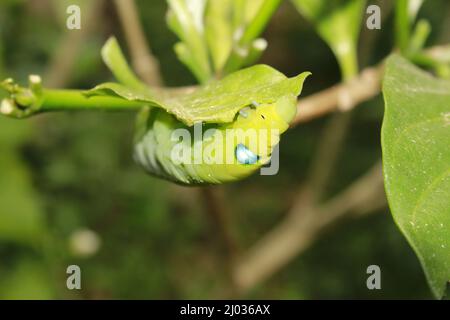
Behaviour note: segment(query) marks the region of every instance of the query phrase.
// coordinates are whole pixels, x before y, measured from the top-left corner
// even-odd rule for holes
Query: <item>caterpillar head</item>
[[[237,134],[237,143],[235,147],[236,159],[240,164],[257,164],[259,161],[261,166],[269,161],[274,147],[279,143],[280,135],[286,131],[296,114],[297,109],[296,104],[296,98],[293,96],[286,96],[275,102],[270,104],[261,104],[254,103],[250,106],[243,109],[239,112],[236,121],[231,125],[234,130],[245,130],[244,134]],[[254,131],[254,135],[248,133],[248,130]]]
[[[296,114],[296,96],[286,96],[273,103],[261,104],[254,103],[250,106],[244,108],[238,113],[234,122],[222,125],[218,125],[210,136],[205,139],[206,143],[213,144],[220,140],[223,145],[223,162],[219,164],[213,164],[199,168],[202,177],[206,177],[214,183],[221,182],[238,180],[250,175],[270,161],[274,147],[280,142],[280,135],[288,129],[290,123]],[[228,160],[232,158],[232,162]]]

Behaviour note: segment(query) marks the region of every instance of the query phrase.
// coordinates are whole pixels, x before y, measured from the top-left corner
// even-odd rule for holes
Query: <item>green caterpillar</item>
[[[290,121],[294,118],[297,109],[295,95],[283,97],[274,103],[259,105],[255,104],[245,108],[238,113],[235,120],[230,123],[209,125],[206,132],[210,132],[210,136],[201,141],[203,153],[200,152],[201,159],[195,163],[195,147],[197,143],[192,127],[188,127],[177,120],[174,116],[159,109],[146,109],[140,116],[138,132],[146,132],[136,139],[134,156],[135,160],[151,174],[183,184],[216,184],[238,180],[249,176],[269,161],[273,149],[279,141],[279,136],[288,129]],[[174,132],[183,128],[188,135],[195,138],[184,141],[183,152],[188,155],[187,161],[179,163],[174,160],[173,151],[181,142],[173,137]],[[208,160],[205,151],[210,150],[217,154],[217,149],[222,152],[215,162],[211,159],[210,163],[202,163]]]
[[[135,140],[134,159],[148,172],[159,177],[183,184],[216,184],[238,180],[248,176],[270,161],[273,149],[279,142],[281,134],[287,130],[297,111],[297,97],[301,92],[304,81],[309,74],[307,71],[293,78],[288,78],[276,70],[266,65],[257,65],[233,73],[220,80],[214,80],[200,87],[185,90],[149,88],[137,79],[128,66],[115,39],[111,38],[102,50],[104,60],[120,83],[104,83],[87,92],[87,96],[102,96],[117,97],[142,104],[143,108],[138,117]],[[205,133],[198,134],[199,129]]]

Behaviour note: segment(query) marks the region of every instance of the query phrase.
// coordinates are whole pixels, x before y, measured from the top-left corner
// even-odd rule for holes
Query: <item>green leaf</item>
[[[233,22],[227,22],[231,25],[234,25],[233,36],[232,49],[226,62],[223,68],[223,74],[229,74],[241,68],[252,64],[257,61],[267,47],[267,41],[259,37],[268,23],[281,2],[281,0],[256,0],[252,1],[238,0],[234,0],[233,13],[234,17]]]
[[[333,51],[339,62],[344,78],[349,78],[353,76],[358,72],[357,59],[356,57],[357,45],[361,22],[366,2],[365,0],[335,0],[331,1],[323,0],[292,0],[297,9],[312,22],[320,35]]]
[[[142,90],[147,87],[134,73],[131,69],[127,62],[119,45],[115,37],[110,37],[103,47],[101,52],[103,60],[108,67],[112,72],[117,80],[122,83],[130,87]]]
[[[232,12],[232,0],[209,0],[207,5],[205,18],[206,26],[206,35],[209,48],[215,71],[220,72],[229,56],[233,45],[233,30],[231,22]]]
[[[181,42],[175,46],[175,50],[180,60],[187,65],[200,82],[203,83],[210,79],[212,74],[209,58],[205,33],[204,18],[204,13],[206,5],[206,0],[199,0],[195,1],[189,0],[168,0],[169,10],[167,16],[167,23],[171,30],[180,38]]]
[[[385,113],[382,132],[383,159],[385,186],[391,210],[396,222],[419,257],[430,286],[435,296],[441,298],[450,279],[450,82],[435,78],[414,66],[400,56],[394,55],[388,59],[383,87],[385,103]]]
[[[414,49],[414,43],[412,48],[411,45],[411,33],[412,33],[417,15],[424,1],[425,0],[397,0],[395,3],[395,29],[396,43],[399,48],[404,55],[408,54],[413,53]],[[412,37],[425,37],[424,41],[428,35],[429,31],[424,29],[424,25],[422,22],[422,26],[416,26]],[[418,35],[414,35],[414,33],[418,33]]]
[[[253,1],[246,1],[245,14],[246,21],[245,22],[245,28],[242,36],[239,40],[239,44],[242,45],[250,44],[253,40],[260,36],[265,27],[276,10],[280,4],[282,0],[255,0]]]
[[[167,0],[169,5],[167,20],[169,27],[178,37],[181,41],[176,44],[174,49],[178,57],[191,71],[200,83],[206,83],[212,78],[219,78],[254,62],[261,54],[267,46],[263,40],[258,38],[282,0]]]
[[[232,122],[237,112],[241,109],[254,103],[272,103],[285,96],[298,96],[301,92],[304,80],[311,73],[305,72],[293,78],[288,78],[276,70],[266,65],[258,65],[238,71],[220,80],[214,81],[204,86],[187,90],[171,89],[162,89],[156,90],[154,95],[145,90],[133,89],[117,83],[104,83],[87,92],[88,96],[118,96],[130,101],[137,101],[152,106],[161,108],[174,115],[185,124],[190,126],[197,122],[214,123],[221,123]]]

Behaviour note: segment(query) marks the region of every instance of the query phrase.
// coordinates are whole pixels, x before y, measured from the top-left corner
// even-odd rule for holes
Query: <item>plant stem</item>
[[[426,42],[431,32],[431,27],[430,23],[426,20],[423,19],[418,21],[416,25],[409,44],[408,48],[412,55],[413,54],[414,54],[421,51],[425,45]]]
[[[89,97],[85,95],[83,91],[77,90],[47,90],[43,92],[43,103],[40,110],[44,112],[46,111],[75,110],[84,110],[88,109],[97,110],[133,110],[141,108],[144,104],[142,102],[130,101],[117,97],[101,96],[97,96]]]
[[[341,71],[342,79],[345,83],[349,81],[358,75],[359,71],[358,61],[357,54],[357,50],[349,43],[348,49],[344,51],[337,51],[335,52]]]
[[[16,94],[12,94],[10,98],[5,98],[1,104],[0,113],[15,118],[25,118],[40,113],[58,111],[83,110],[96,110],[119,111],[137,110],[143,107],[143,102],[129,101],[118,97],[98,96],[88,97],[82,90],[43,90],[37,95],[28,90],[24,89],[21,93]]]
[[[234,278],[243,295],[274,274],[296,257],[307,250],[324,230],[345,217],[354,216],[360,217],[371,213],[375,213],[386,205],[383,187],[383,178],[381,172],[381,165],[378,161],[369,171],[356,180],[344,190],[320,206],[310,207],[301,206],[306,202],[301,197],[298,200],[280,223],[265,235],[242,256],[244,257],[235,270]]]

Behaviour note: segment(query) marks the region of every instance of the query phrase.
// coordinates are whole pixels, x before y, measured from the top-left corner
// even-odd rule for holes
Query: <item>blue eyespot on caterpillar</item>
[[[255,164],[259,160],[259,156],[255,154],[250,150],[243,144],[238,144],[236,148],[235,155],[238,162],[242,164]]]

